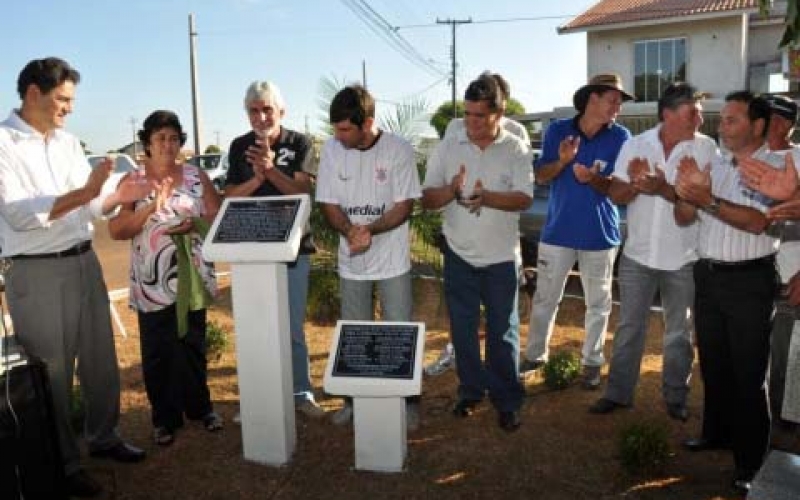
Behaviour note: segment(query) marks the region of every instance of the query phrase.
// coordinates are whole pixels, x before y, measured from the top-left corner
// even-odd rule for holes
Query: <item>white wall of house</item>
[[[747,15],[739,15],[724,18],[694,19],[690,21],[587,32],[587,69],[589,75],[606,72],[616,72],[622,76],[625,89],[634,89],[634,42],[666,38],[683,37],[687,38],[687,80],[702,91],[711,93],[713,97],[721,97],[732,90],[745,88],[747,83],[747,60],[748,48],[746,43]],[[763,50],[759,44],[758,51]]]

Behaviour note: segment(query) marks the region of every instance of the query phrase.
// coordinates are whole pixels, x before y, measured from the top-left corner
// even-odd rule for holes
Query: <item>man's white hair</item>
[[[267,81],[253,81],[246,90],[244,101],[245,110],[247,109],[250,103],[258,100],[262,100],[273,105],[281,110],[285,109],[284,101],[280,89],[274,83]]]

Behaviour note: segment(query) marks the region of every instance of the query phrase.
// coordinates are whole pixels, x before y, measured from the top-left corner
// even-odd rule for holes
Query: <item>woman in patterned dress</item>
[[[179,306],[179,296],[193,294],[209,299],[216,294],[215,269],[201,257],[203,220],[210,223],[219,209],[220,199],[207,175],[198,167],[177,162],[186,137],[178,118],[173,112],[160,110],[152,113],[145,121],[139,137],[145,148],[146,158],[143,171],[131,174],[140,177],[143,182],[155,182],[158,187],[149,197],[134,204],[123,205],[118,215],[109,222],[109,230],[113,239],[131,239],[130,306],[137,311],[143,374],[147,395],[151,405],[155,442],[161,446],[173,443],[176,430],[183,425],[183,418],[201,421],[207,430],[216,431],[222,429],[222,418],[214,412],[207,383],[206,344],[206,301],[187,312]],[[184,282],[179,295],[178,278],[181,265],[181,272],[199,273],[200,290],[187,290]],[[189,257],[179,266],[179,254],[182,250]]]

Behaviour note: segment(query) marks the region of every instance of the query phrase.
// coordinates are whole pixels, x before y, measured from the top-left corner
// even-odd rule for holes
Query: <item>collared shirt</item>
[[[449,184],[462,165],[466,168],[465,196],[469,196],[476,181],[480,180],[485,189],[490,191],[507,192],[519,191],[533,198],[532,151],[520,139],[501,129],[496,139],[483,150],[469,140],[464,130],[453,136],[447,137],[437,145],[429,159],[423,188],[439,187]],[[484,266],[497,263],[516,260],[516,249],[519,241],[518,222],[520,212],[511,212],[482,206],[479,214],[473,213],[453,200],[444,207],[443,232],[451,249],[473,266]]]
[[[519,138],[529,147],[531,143],[527,129],[520,123],[505,116],[501,116],[499,122],[500,127],[513,135]],[[464,118],[454,118],[448,122],[445,132],[444,137],[447,137],[454,134],[465,133]]]
[[[628,129],[616,123],[611,123],[601,129],[591,138],[584,135],[579,125],[579,117],[554,121],[548,127],[545,134],[541,157],[535,165],[537,169],[559,159],[559,148],[562,141],[569,136],[581,138],[576,157],[556,176],[551,180],[547,216],[541,235],[541,241],[548,244],[585,251],[605,250],[620,245],[619,215],[617,207],[607,196],[600,193],[589,185],[580,183],[575,177],[573,169],[575,162],[588,167],[598,166],[602,175],[611,175],[621,146],[630,136]]]
[[[755,259],[775,254],[778,248],[779,239],[762,234],[754,234],[738,229],[710,214],[699,209],[700,224],[698,242],[698,255],[703,258],[729,262],[736,262]],[[713,194],[728,201],[764,212],[774,203],[771,199],[746,187],[740,178],[740,173],[731,154],[727,153],[718,156],[712,164],[711,176]],[[777,168],[783,168],[784,159],[762,147],[751,156],[768,163]]]
[[[626,256],[640,264],[654,269],[665,270],[676,270],[697,259],[695,248],[697,241],[697,221],[688,226],[680,226],[676,223],[674,215],[674,205],[659,195],[638,194],[627,206],[627,235],[623,250]],[[664,171],[666,180],[670,184],[674,184],[678,166],[682,158],[686,156],[693,157],[701,168],[713,161],[717,154],[717,147],[714,141],[705,135],[697,133],[693,139],[680,142],[671,150],[669,158],[665,158],[664,146],[659,137],[661,124],[627,141],[620,151],[614,170],[613,176],[624,182],[630,182],[628,168],[630,161],[636,158],[643,158],[649,162],[651,169],[658,167]]]
[[[57,198],[84,186],[90,174],[91,169],[79,140],[63,130],[55,129],[47,138],[20,118],[17,111],[12,111],[8,119],[0,124],[0,256],[47,253],[61,251],[92,238],[92,219],[102,216],[102,205],[106,195],[99,196],[86,205],[77,208],[55,220],[49,221],[49,214]]]
[[[373,145],[367,149],[345,148],[338,140],[331,138],[322,146],[316,192],[317,202],[339,205],[352,223],[366,225],[378,219],[398,203],[420,198],[420,188],[413,147],[405,139],[384,130]],[[340,236],[338,256],[339,273],[342,278],[354,280],[378,280],[392,278],[408,272],[411,268],[408,220],[389,231],[373,236],[370,247],[364,252],[351,256],[345,236]]]

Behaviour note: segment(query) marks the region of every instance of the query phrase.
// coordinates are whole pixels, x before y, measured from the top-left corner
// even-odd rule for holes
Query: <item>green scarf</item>
[[[178,337],[183,339],[188,331],[188,312],[204,309],[213,303],[213,299],[205,287],[199,271],[192,264],[191,233],[186,233],[170,235],[176,247],[178,266],[178,282],[177,303]],[[210,226],[207,221],[199,217],[193,217],[192,221],[195,229],[204,239]]]

